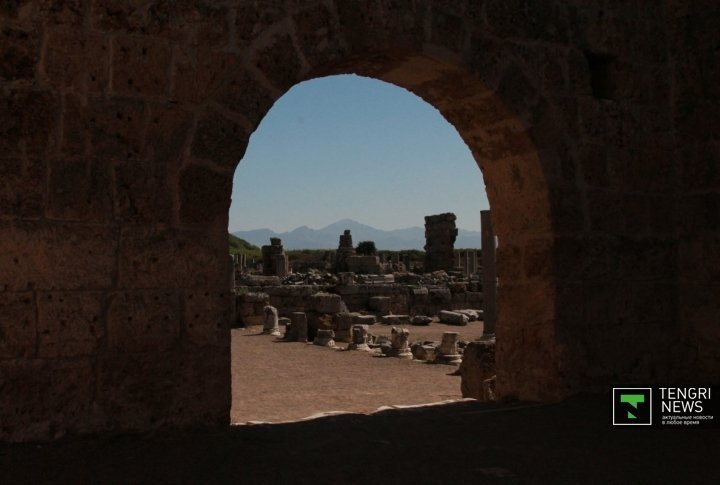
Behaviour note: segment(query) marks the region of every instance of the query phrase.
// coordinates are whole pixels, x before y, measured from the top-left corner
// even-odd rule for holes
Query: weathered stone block
[[[333,329],[333,324],[334,318],[333,314],[319,313],[314,311],[310,311],[306,313],[307,318],[307,322],[308,328],[314,331],[318,329]]]
[[[0,218],[7,218],[16,217],[24,219],[36,219],[42,217],[44,210],[44,203],[46,172],[45,161],[32,159],[22,162],[19,158],[13,159],[0,158]],[[21,186],[24,190],[17,190]]]
[[[200,103],[206,100],[209,96],[214,95],[219,91],[229,75],[238,69],[240,60],[236,55],[204,48],[199,48],[184,46],[176,46],[174,52],[174,69],[173,87],[171,95],[172,99],[181,102]]]
[[[240,302],[249,302],[253,303],[258,302],[262,303],[266,306],[269,301],[269,294],[264,292],[248,292],[240,297]]]
[[[109,44],[106,38],[102,36],[78,31],[53,30],[48,33],[47,46],[44,58],[44,70],[50,84],[62,88],[68,88],[79,94],[106,92],[109,80]]]
[[[356,324],[367,325],[373,325],[377,322],[377,318],[373,315],[360,315],[355,318],[355,322]]]
[[[319,329],[316,336],[313,341],[313,344],[316,345],[330,347],[335,347],[335,342],[334,340],[335,334],[333,330]]]
[[[262,70],[278,89],[283,90],[287,89],[295,83],[301,71],[301,64],[296,51],[290,38],[286,36],[278,36],[272,44],[257,52],[254,62],[257,67]]]
[[[373,296],[368,299],[368,306],[371,310],[381,314],[390,314],[392,299],[389,297]]]
[[[192,144],[192,154],[195,158],[210,160],[229,169],[233,169],[244,155],[248,140],[248,134],[242,125],[224,116],[216,110],[208,108],[198,121]]]
[[[0,362],[0,431],[0,435],[4,440],[17,441],[42,440],[56,439],[64,435],[66,431],[95,431],[100,423],[96,411],[93,407],[93,393],[95,382],[95,359],[90,357],[70,359],[57,359],[49,360],[29,359]],[[8,400],[6,396],[14,396]]]
[[[263,308],[269,304],[270,297],[266,293],[250,292],[236,296],[236,321],[240,324],[245,326],[262,325],[264,318]]]
[[[193,113],[180,108],[171,103],[150,103],[149,121],[143,155],[163,167],[162,162],[170,162],[171,167],[179,166],[179,162],[186,148],[193,121]]]
[[[453,325],[459,325],[463,326],[467,325],[468,321],[467,315],[455,312],[443,310],[438,315],[440,322]]]
[[[1,89],[0,94],[0,151],[3,157],[11,158],[26,155],[36,157],[45,157],[57,144],[57,128],[59,117],[59,101],[56,95],[48,91],[24,89]]]
[[[108,348],[113,352],[140,352],[154,350],[164,350],[172,348],[176,345],[180,334],[180,319],[179,298],[176,292],[170,291],[148,291],[141,292],[124,292],[113,295],[108,308],[107,326]]]
[[[482,310],[468,309],[455,309],[454,312],[462,314],[467,316],[470,323],[475,321],[482,320]]]
[[[111,175],[109,162],[96,160],[79,160],[54,160],[50,165],[49,187],[47,216],[52,219],[75,221],[82,221],[103,222],[112,218],[112,206]]]
[[[113,284],[116,271],[116,259],[114,254],[117,248],[117,240],[116,231],[109,227],[56,224],[28,223],[11,226],[0,225],[0,239],[2,246],[0,253],[0,266],[3,270],[0,274],[0,288],[11,290],[22,290],[32,288],[38,290],[98,288],[110,288]]]
[[[306,314],[302,312],[293,312],[291,316],[292,320],[292,324],[295,332],[297,341],[305,343],[308,338],[308,322]]]
[[[348,331],[351,329],[352,325],[356,323],[356,318],[361,315],[356,312],[351,312],[347,313],[343,312],[344,313],[337,313],[335,316],[335,331]]]
[[[149,36],[131,35],[119,35],[113,38],[112,83],[112,91],[119,94],[130,95],[169,95],[171,50],[166,41]]]
[[[361,291],[361,287],[358,285],[339,285],[335,287],[335,291],[340,295],[358,295]]]
[[[463,397],[469,397],[480,400],[493,400],[494,396],[491,390],[494,390],[494,386],[490,387],[486,380],[493,378],[496,374],[495,355],[495,343],[493,339],[492,341],[470,342],[465,348],[459,370],[461,377],[461,390]]]
[[[173,216],[172,200],[169,185],[167,164],[161,163],[150,163],[143,161],[123,161],[116,164],[114,168],[115,192],[114,211],[117,218],[124,221],[143,222],[170,223]]]
[[[347,311],[347,309],[340,295],[333,294],[329,293],[319,292],[310,297],[310,305],[313,310],[320,313],[325,313],[332,314]]]
[[[242,70],[238,70],[225,85],[214,93],[214,97],[227,108],[236,113],[241,113],[252,125],[257,125],[270,108],[276,99],[275,95],[266,87],[256,80],[247,72]]]
[[[452,301],[452,296],[449,289],[443,288],[434,288],[429,290],[429,297],[430,301],[436,304],[445,304],[450,305]]]
[[[286,10],[283,5],[271,3],[265,5],[266,8],[261,10],[250,4],[240,3],[237,8],[237,13],[235,17],[235,26],[236,35],[240,45],[244,47],[249,45],[251,41],[267,29],[268,27],[282,19],[286,14]]]
[[[377,48],[385,45],[387,39],[382,24],[383,15],[381,4],[373,2],[341,2],[336,6],[339,19],[344,32],[345,39],[352,51],[359,50],[364,50],[370,48]]]
[[[432,8],[432,34],[431,41],[436,44],[455,51],[460,49],[464,40],[463,19],[460,15],[448,12],[441,8]]]
[[[87,106],[78,108],[83,120],[83,127],[90,135],[91,148],[97,158],[107,160],[114,159],[124,160],[137,159],[142,155],[145,129],[147,118],[147,107],[143,101],[126,98],[117,98],[94,97],[87,100]],[[64,151],[71,151],[64,147],[66,143],[70,146],[78,143],[76,132],[64,130],[63,135],[63,141]]]
[[[37,337],[37,327],[34,295],[30,292],[0,292],[0,360],[21,357],[29,358],[35,356]]]
[[[432,322],[432,318],[428,316],[421,315],[417,315],[412,318],[411,323],[411,324],[415,325],[419,325],[426,326],[431,324]]]
[[[103,412],[106,427],[139,430],[165,424],[182,425],[186,424],[227,425],[229,420],[230,402],[230,348],[209,347],[205,348],[187,348],[182,351],[156,351],[130,354],[116,354],[101,356],[98,363],[98,377],[95,403]]]
[[[35,71],[35,67],[38,61],[40,51],[39,46],[39,37],[34,35],[30,32],[8,26],[3,26],[0,30],[0,43],[3,47],[0,57],[0,78],[8,81],[21,80],[21,79],[28,80],[34,78]]]
[[[530,325],[549,321],[555,313],[555,287],[546,282],[542,284],[503,285],[502,292],[498,292],[498,308],[502,308],[503,320],[508,324],[522,328]],[[512,302],[523,302],[518,304]]]
[[[37,300],[38,324],[38,356],[43,357],[61,357],[90,356],[97,353],[100,343],[105,337],[105,331],[103,317],[106,295],[100,292],[87,292],[58,292],[38,293]]]
[[[184,168],[180,175],[180,218],[183,223],[196,224],[207,224],[226,216],[230,206],[232,183],[232,175],[220,173],[203,166],[193,164]]]
[[[386,315],[381,317],[381,322],[384,324],[407,324],[411,323],[411,319],[409,315]]]
[[[127,227],[122,230],[121,236],[119,266],[119,284],[121,288],[176,288],[185,286],[191,280],[194,286],[206,286],[217,289],[218,284],[227,284],[228,263],[227,256],[227,236],[217,239],[209,238],[206,231],[191,231],[149,227]]]
[[[185,330],[191,342],[201,346],[210,345],[226,347],[230,345],[230,329],[232,322],[232,310],[231,299],[235,297],[229,291],[186,291],[184,297],[184,318]]]
[[[345,50],[341,39],[334,25],[331,13],[325,5],[321,4],[310,8],[304,9],[293,16],[296,35],[305,57],[311,65],[316,65],[321,62],[325,63],[336,57]]]
[[[463,294],[467,291],[467,283],[465,282],[450,282],[452,283],[448,283],[448,288],[451,293],[454,294],[458,293]]]

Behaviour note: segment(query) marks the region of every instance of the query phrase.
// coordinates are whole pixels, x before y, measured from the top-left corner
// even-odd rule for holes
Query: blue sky
[[[424,225],[424,215],[453,211],[458,217],[457,226],[469,230],[479,231],[479,211],[489,208],[480,171],[469,150],[456,131],[435,108],[405,89],[373,79],[352,75],[344,75],[313,79],[296,85],[275,103],[251,137],[246,153],[235,172],[229,222],[230,231],[268,228],[278,232],[288,231],[302,225],[317,229],[347,217],[384,230]]]

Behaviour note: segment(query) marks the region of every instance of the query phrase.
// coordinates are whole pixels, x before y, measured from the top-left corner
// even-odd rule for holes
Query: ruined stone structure
[[[409,330],[402,327],[393,327],[391,329],[391,345],[386,355],[404,359],[411,359],[413,358],[411,350],[409,346]]]
[[[450,212],[444,214],[434,215],[425,217],[425,235],[426,241],[425,248],[425,271],[430,272],[438,270],[442,270],[449,271],[455,269],[455,262],[454,245],[458,232],[455,224],[456,216]]]
[[[289,264],[288,257],[285,253],[280,238],[270,238],[271,244],[262,246],[263,271],[263,275],[270,276],[277,276],[281,278],[286,277],[289,273]]]
[[[480,400],[492,400],[496,397],[495,393],[496,359],[496,345],[495,340],[490,339],[474,342],[470,342],[465,348],[459,370],[462,377],[461,386],[461,390],[463,397],[469,397]]]
[[[314,345],[330,347],[335,347],[336,345],[334,339],[335,335],[333,330],[329,329],[321,329],[317,331],[317,334],[313,341]]]
[[[339,236],[339,243],[335,258],[336,271],[353,271],[348,269],[347,262],[348,258],[355,256],[356,252],[353,244],[351,232],[350,230],[345,230],[343,234]]]
[[[385,269],[383,264],[380,263],[378,256],[372,255],[354,255],[348,257],[344,262],[346,268],[349,272],[368,274],[383,274]]]
[[[270,302],[270,295],[261,291],[245,291],[235,297],[236,302],[235,309],[235,319],[237,324],[241,326],[262,325],[265,317],[264,309]]]
[[[436,362],[445,364],[456,365],[460,365],[462,358],[458,349],[458,342],[459,334],[456,332],[444,332],[442,336],[442,340],[438,348],[438,351],[435,356]]]
[[[368,344],[369,339],[368,330],[368,325],[358,324],[352,326],[352,341],[348,347],[348,350],[368,351],[372,350],[371,349]]]
[[[281,334],[279,328],[278,313],[276,308],[268,305],[264,307],[263,333],[268,334],[274,336],[280,336]]]
[[[718,138],[717,2],[657,1],[650,10],[641,2],[462,0],[451,2],[412,1],[176,2],[66,1],[5,2],[0,10],[0,91],[0,440],[48,439],[63,432],[146,430],[159,426],[228,424],[230,405],[230,291],[227,274],[227,223],[233,174],[254,129],[279,97],[300,81],[330,74],[356,73],[403,86],[437,108],[463,138],[481,168],[498,238],[497,393],[527,399],[557,399],[582,389],[606,389],[614,383],[670,384],[688,382],[717,385],[720,368],[719,290],[720,242]]]
[[[477,274],[480,268],[480,260],[479,251],[475,250],[455,250],[455,258],[456,268],[463,272],[466,275],[473,275]]]
[[[306,343],[308,339],[307,317],[304,312],[293,312],[291,315],[292,339],[296,341]]]
[[[236,272],[240,272],[244,271],[247,267],[247,255],[240,253],[232,255],[233,263],[234,263]]]

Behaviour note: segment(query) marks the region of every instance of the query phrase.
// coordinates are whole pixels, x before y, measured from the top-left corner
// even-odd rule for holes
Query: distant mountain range
[[[305,226],[301,226],[289,232],[277,233],[269,229],[258,229],[246,231],[239,231],[232,234],[253,244],[259,246],[270,244],[270,237],[280,237],[283,245],[286,249],[337,249],[339,241],[339,237],[347,228],[351,231],[354,245],[361,241],[369,240],[374,241],[377,248],[381,250],[388,250],[423,249],[425,242],[425,230],[421,227],[413,227],[388,231],[377,229],[350,219],[344,219],[317,230]],[[456,249],[469,248],[480,248],[480,232],[459,229],[455,245]]]

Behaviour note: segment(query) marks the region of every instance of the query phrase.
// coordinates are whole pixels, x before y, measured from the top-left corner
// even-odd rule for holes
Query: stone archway
[[[702,113],[712,113],[713,71],[699,73],[697,83],[682,71],[696,55],[710,59],[712,26],[676,30],[681,40],[648,45],[646,39],[665,38],[666,29],[702,15],[689,7],[682,17],[664,11],[647,20],[631,7],[598,8],[562,3],[539,7],[522,2],[359,2],[126,2],[108,0],[86,3],[12,2],[0,10],[2,32],[0,145],[0,438],[11,440],[47,438],[66,431],[142,430],[165,424],[228,424],[230,392],[226,229],[232,174],[251,133],[277,97],[298,81],[323,74],[354,72],[402,85],[436,106],[461,134],[483,170],[501,244],[497,267],[501,281],[498,328],[499,391],[526,399],[552,399],[615,382],[677,382],[698,376],[717,380],[717,333],[703,323],[715,309],[713,272],[678,267],[703,268],[703,258],[717,256],[717,186],[712,184],[713,138],[696,134]],[[692,184],[694,172],[708,173],[709,187]],[[702,214],[680,222],[679,207]],[[667,223],[656,215],[660,207],[673,217]],[[628,72],[650,73],[639,83]],[[681,296],[695,303],[685,312]]]

